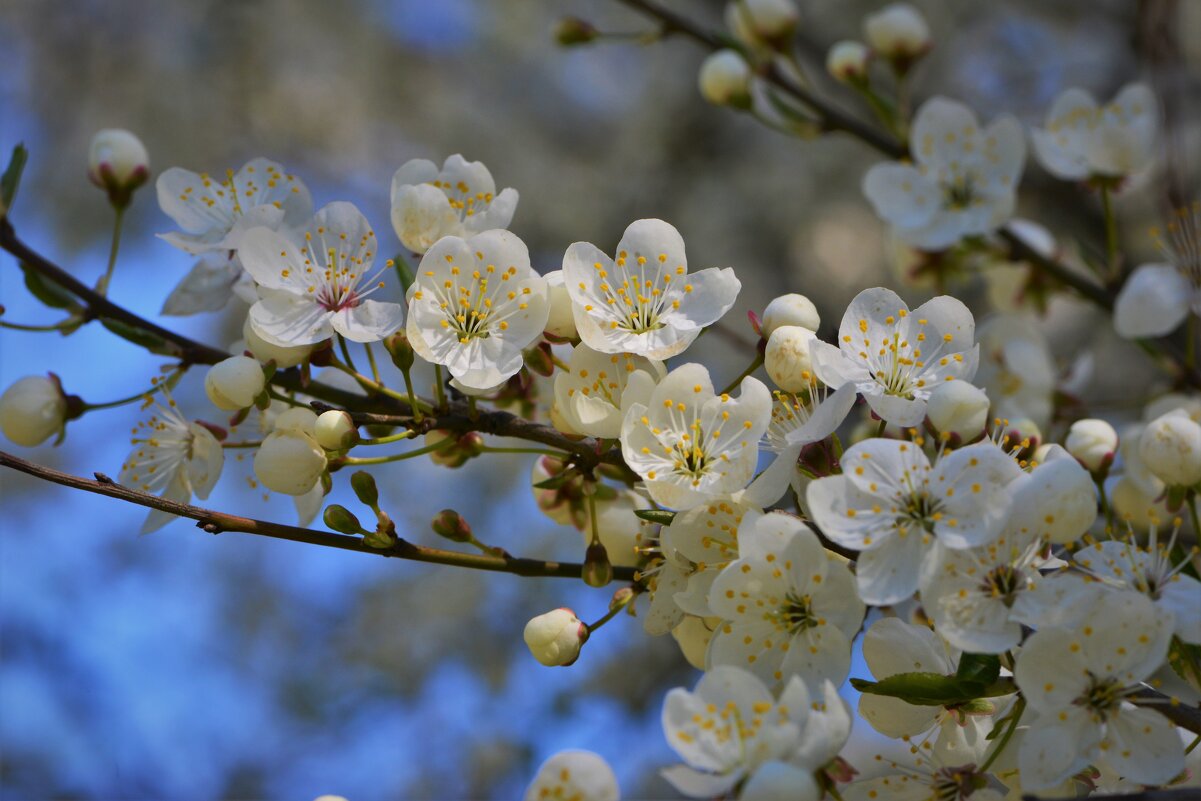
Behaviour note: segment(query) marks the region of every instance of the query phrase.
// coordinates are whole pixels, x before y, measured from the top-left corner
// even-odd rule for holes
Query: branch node
[[[100,472],[94,472],[95,479],[98,483],[105,484],[115,484],[114,480],[110,477],[104,473]]]

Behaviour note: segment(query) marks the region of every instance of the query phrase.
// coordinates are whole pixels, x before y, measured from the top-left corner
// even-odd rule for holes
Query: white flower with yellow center
[[[1009,518],[1011,502],[1010,483],[1023,473],[1014,460],[989,440],[942,455],[933,465],[920,447],[913,443],[886,439],[868,439],[847,450],[841,461],[844,473],[814,480],[807,489],[808,508],[816,524],[835,543],[862,552],[857,562],[858,587],[863,600],[872,605],[894,604],[909,598],[918,587],[920,573],[933,555],[934,541],[955,549],[976,547],[997,539]]]
[[[446,158],[441,170],[431,161],[423,159],[411,160],[398,169],[392,180],[391,199],[391,218],[398,237],[405,246],[416,253],[423,254],[443,236],[469,237],[487,230],[508,228],[518,201],[518,192],[508,187],[498,194],[492,175],[482,162],[467,162],[459,153]]]
[[[548,289],[545,279],[531,268],[527,246],[514,234],[501,230],[491,230],[465,239],[450,235],[438,241],[421,260],[416,277],[408,292],[409,312],[406,332],[416,353],[428,362],[446,366],[454,379],[465,388],[484,390],[497,386],[523,368],[522,350],[542,334],[549,314]]]
[[[863,620],[866,608],[856,593],[854,579],[846,566],[831,559],[813,532],[797,518],[781,511],[762,515],[751,513],[744,516],[738,545],[739,558],[724,568],[711,587],[708,605],[723,622],[712,639],[707,656],[708,665],[735,665],[750,670],[772,687],[797,674],[808,684],[827,680],[840,685],[850,669],[851,641]]]
[[[570,360],[570,371],[559,371],[555,377],[554,389],[557,408],[574,432],[596,437],[614,438],[620,435],[624,414],[633,403],[646,404],[655,385],[666,373],[663,363],[626,353],[618,354],[600,353],[582,343],[573,349]]]
[[[162,210],[178,224],[182,231],[160,234],[160,238],[191,254],[204,255],[172,291],[164,303],[162,314],[185,315],[221,309],[234,294],[254,303],[253,285],[235,253],[245,233],[254,228],[288,229],[304,224],[313,214],[313,205],[309,190],[298,177],[284,172],[281,166],[267,159],[257,158],[244,165],[237,173],[227,169],[224,181],[179,168],[168,169],[159,176],[156,185],[159,204]]]
[[[1138,592],[1101,592],[1088,615],[1072,627],[1046,626],[1035,633],[1023,644],[1013,675],[1035,716],[1019,750],[1022,789],[1035,791],[1053,787],[1091,764],[1106,763],[1127,780],[1148,785],[1165,784],[1184,769],[1183,746],[1172,723],[1156,712],[1134,705],[1134,696],[1165,661],[1172,634],[1172,619],[1159,611],[1148,597]]]
[[[154,403],[152,416],[135,427],[131,439],[134,448],[122,466],[119,483],[142,492],[157,494],[164,499],[187,504],[193,494],[202,499],[207,498],[220,476],[224,463],[224,453],[221,444],[209,430],[184,418],[167,391],[162,389],[167,406]],[[175,515],[159,510],[151,510],[141,529],[142,534],[153,532],[174,519]]]
[[[705,327],[719,320],[733,305],[741,286],[731,268],[711,268],[690,274],[687,269],[684,243],[676,228],[658,219],[643,219],[630,224],[619,243],[615,261],[591,243],[576,242],[567,249],[563,263],[564,281],[573,303],[576,326],[583,341],[597,351],[608,353],[630,353],[661,361],[685,351]]]
[[[619,801],[620,792],[616,777],[612,769],[602,757],[590,751],[576,750],[567,750],[556,753],[543,763],[524,796],[525,801]]]
[[[1152,89],[1147,84],[1136,83],[1125,86],[1110,103],[1100,107],[1089,92],[1075,88],[1068,89],[1057,97],[1047,114],[1044,128],[1031,131],[1034,149],[1040,163],[1053,175],[1064,180],[1119,179],[1140,171],[1151,163],[1155,155],[1159,128],[1159,107]]]
[[[336,201],[322,208],[294,239],[266,228],[253,229],[244,236],[239,251],[243,264],[259,286],[260,300],[250,309],[249,319],[254,332],[268,343],[283,346],[298,346],[318,343],[337,334],[356,342],[375,342],[389,335],[402,325],[403,311],[399,304],[372,300],[367,297],[385,285],[379,277],[388,269],[371,270],[379,246],[369,223],[353,204]]]
[[[1163,237],[1158,230],[1154,231],[1166,263],[1143,264],[1130,275],[1115,300],[1114,325],[1119,335],[1128,339],[1162,336],[1172,332],[1191,314],[1201,318],[1201,202],[1194,202],[1191,206],[1179,209],[1174,219],[1167,224],[1167,238]]]
[[[815,339],[810,345],[814,368],[818,378],[828,386],[839,387],[851,382],[865,398],[877,416],[896,426],[916,426],[924,419],[928,397],[938,383],[954,379],[971,380],[977,369],[979,350],[974,343],[974,318],[963,302],[949,296],[936,297],[911,312],[897,294],[882,287],[860,292],[849,306],[840,325],[838,348]]]
[[[660,548],[687,566],[687,588],[673,596],[675,602],[684,612],[701,617],[710,617],[714,614],[709,603],[709,590],[722,569],[739,557],[738,537],[739,528],[745,515],[756,516],[762,512],[748,503],[729,497],[720,497],[677,514],[669,524],[660,530]]]
[[[892,226],[894,231],[905,243],[927,250],[940,250],[950,247],[964,237],[987,234],[1007,222],[1014,212],[1017,186],[1025,160],[1025,135],[1017,120],[1005,114],[982,130],[971,108],[939,96],[926,101],[915,116],[911,140],[915,164],[899,162],[878,163],[866,173],[862,188],[878,215]]]
[[[737,400],[728,394],[716,395],[707,368],[691,362],[672,371],[657,385],[647,405],[633,403],[626,415],[620,435],[625,462],[645,480],[652,500],[671,509],[685,510],[744,488],[753,476],[758,457],[758,442],[769,422],[771,395],[763,383],[749,376],[742,380]]]

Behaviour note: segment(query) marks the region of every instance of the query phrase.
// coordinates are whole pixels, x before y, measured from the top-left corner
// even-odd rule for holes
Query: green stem
[[[406,403],[410,402],[417,403],[411,394],[407,396],[390,389],[360,373],[351,366],[335,359],[331,359],[330,366],[343,372],[355,379],[367,393],[378,393]]]
[[[618,615],[622,611],[626,608],[627,604],[618,604],[613,606],[607,613],[595,622],[591,624],[585,624],[590,634]]]
[[[1111,276],[1117,270],[1119,245],[1117,223],[1113,207],[1111,192],[1108,186],[1103,185],[1100,189],[1100,194],[1106,232],[1107,266]]]
[[[887,426],[887,420],[881,419],[875,436],[879,438],[884,436]]]
[[[85,402],[83,408],[85,412],[120,407],[136,401],[147,399],[164,388],[172,388],[183,374],[184,369],[179,369],[166,378],[156,383],[148,389],[132,395],[112,401],[99,403],[89,403]]]
[[[109,257],[105,273],[96,286],[96,292],[102,296],[106,296],[111,279],[114,272],[115,266],[117,260],[124,216],[124,207],[116,207],[114,226]]]
[[[1093,480],[1097,486],[1101,509],[1107,521],[1107,532],[1111,538],[1116,531],[1114,513],[1112,507],[1109,502],[1104,487],[1104,480],[1098,477]]]
[[[382,384],[374,353],[370,341],[364,344],[365,350],[373,378],[376,384]]]
[[[78,318],[70,317],[57,323],[48,325],[32,325],[8,322],[0,319],[0,328],[22,331],[33,332],[48,332],[65,330],[74,326],[79,322]]]
[[[451,438],[447,438],[430,445],[400,454],[381,457],[344,457],[341,462],[346,465],[359,465],[382,464],[400,461],[424,455],[440,450],[454,444],[456,440]]]
[[[352,359],[347,343],[342,335],[338,333],[337,338],[342,356],[346,365],[357,374],[359,372]]]
[[[986,773],[1008,744],[1017,727],[1026,705],[1025,697],[1019,697],[1011,714],[1008,727],[985,762],[977,771],[981,774]]]
[[[1198,744],[1201,744],[1201,734],[1199,734],[1185,749],[1184,753],[1187,755],[1197,748]]]
[[[421,423],[423,418],[421,405],[418,401],[413,388],[413,383],[411,377],[411,370],[403,370],[402,375],[405,383],[406,393],[411,412],[416,423]]]
[[[720,394],[727,394],[731,392],[740,385],[743,379],[749,376],[757,370],[764,362],[764,356],[760,353],[745,370],[726,387],[722,390]]]
[[[437,408],[443,410],[447,408],[447,401],[443,384],[443,375],[440,365],[434,364],[435,384],[435,391]]]
[[[407,430],[396,434],[375,438],[360,439],[357,444],[361,446],[368,446],[381,445],[408,440],[414,437],[416,432],[411,430]]]
[[[595,493],[588,495],[588,512],[590,520],[591,536],[591,544],[594,545],[600,543],[599,533],[596,509]]]

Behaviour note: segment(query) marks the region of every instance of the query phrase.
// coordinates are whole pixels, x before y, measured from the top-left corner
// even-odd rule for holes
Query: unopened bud
[[[728,105],[743,109],[751,107],[750,89],[751,71],[745,59],[735,50],[725,49],[716,52],[707,57],[701,66],[698,79],[701,93],[706,100],[716,105]]]
[[[555,25],[553,31],[554,38],[558,44],[567,47],[590,43],[600,35],[595,26],[584,20],[576,17],[566,17],[559,20]]]
[[[401,329],[384,339],[384,345],[396,367],[403,373],[409,373],[415,361],[415,353],[405,331]]]
[[[927,415],[931,423],[940,434],[958,435],[962,442],[968,442],[984,431],[988,417],[989,400],[985,392],[966,381],[956,379],[938,384],[932,392],[927,404]]]
[[[760,335],[766,340],[779,326],[800,326],[816,333],[820,326],[820,316],[814,304],[805,295],[791,293],[774,298],[765,309],[761,322]]]
[[[607,585],[613,579],[613,569],[604,546],[598,542],[594,542],[587,547],[582,573],[582,577],[585,583],[593,587],[599,587]]]
[[[451,468],[456,468],[461,466],[469,459],[480,454],[484,444],[481,436],[476,432],[470,432],[458,437],[454,432],[436,429],[426,433],[424,440],[427,447],[442,443],[449,438],[453,440],[453,444],[446,445],[430,453],[430,459],[436,464]]]
[[[294,496],[304,495],[315,487],[328,467],[328,462],[323,449],[310,435],[292,430],[277,430],[265,438],[254,457],[254,471],[260,482],[272,491]]]
[[[871,53],[870,49],[861,42],[850,40],[845,40],[837,43],[831,47],[827,55],[826,66],[828,73],[839,82],[858,85],[866,85],[868,78],[868,69]]]
[[[327,450],[332,451],[346,450],[354,446],[359,440],[359,434],[351,416],[347,412],[340,410],[329,410],[318,416],[314,429],[314,435],[319,444]]]
[[[469,524],[457,511],[450,509],[444,509],[435,516],[432,521],[432,529],[438,535],[455,542],[469,542],[472,538],[472,530]]]
[[[543,376],[551,376],[555,369],[552,357],[550,344],[544,341],[528,349],[523,352],[524,363],[531,371]]]
[[[326,526],[332,530],[345,534],[356,535],[366,533],[357,517],[342,505],[332,504],[324,509],[323,520]]]
[[[9,440],[24,447],[32,447],[40,444],[51,436],[62,431],[68,414],[68,404],[57,378],[51,373],[50,377],[36,376],[25,376],[8,387],[0,398],[0,429]]]
[[[386,513],[380,512],[378,516],[378,523],[376,529],[364,535],[364,543],[370,547],[381,550],[391,549],[397,542],[395,525]]]
[[[780,389],[792,393],[799,393],[810,388],[814,380],[810,348],[810,343],[817,337],[812,330],[798,326],[787,325],[777,327],[769,336],[764,353],[765,370]]]
[[[1139,454],[1149,471],[1170,487],[1189,487],[1201,482],[1201,425],[1191,419],[1186,410],[1178,409],[1160,416],[1145,426],[1139,440]]]
[[[372,475],[365,471],[360,470],[355,472],[351,477],[350,481],[353,491],[360,502],[374,510],[378,507],[379,496],[375,480]]]
[[[725,17],[728,26],[736,38],[748,44],[767,44],[778,48],[783,46],[792,35],[799,20],[799,13],[794,0],[735,0],[727,5]]]
[[[1099,473],[1107,470],[1113,459],[1118,447],[1118,436],[1112,425],[1105,421],[1097,419],[1082,419],[1072,424],[1064,443],[1064,448],[1091,473]]]
[[[549,313],[545,329],[546,333],[561,339],[578,339],[579,335],[575,324],[573,306],[570,296],[566,288],[562,270],[555,270],[544,275],[548,289],[548,301]]]
[[[148,180],[149,174],[149,158],[145,147],[139,138],[127,130],[115,129],[103,129],[94,135],[89,148],[88,176],[93,183],[106,191],[113,206],[120,209],[128,206],[134,191]]]
[[[231,411],[249,408],[263,392],[266,382],[262,367],[255,359],[244,356],[232,356],[210,367],[205,378],[205,391],[210,401],[219,409]]]
[[[864,27],[867,40],[875,52],[892,63],[895,69],[903,73],[931,47],[931,38],[928,26],[923,16],[912,6],[907,3],[900,2],[888,6],[876,13],[865,17]]]
[[[527,624],[524,630],[523,637],[532,655],[542,664],[548,666],[566,666],[575,662],[582,646],[589,638],[588,627],[579,620],[571,609],[559,608],[533,618]]]
[[[610,601],[609,610],[613,611],[624,607],[634,600],[635,594],[633,589],[627,586],[619,589],[615,592]]]

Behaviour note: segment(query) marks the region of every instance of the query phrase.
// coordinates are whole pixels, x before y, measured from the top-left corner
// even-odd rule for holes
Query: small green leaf
[[[670,525],[674,519],[676,513],[670,511],[650,509],[644,509],[642,510],[635,510],[635,515],[641,519],[654,523],[665,525]]]
[[[552,476],[540,482],[533,484],[533,488],[554,490],[562,487],[568,482],[577,476],[572,470],[568,470]]]
[[[48,307],[78,311],[80,307],[69,293],[44,278],[33,268],[22,262],[20,266],[24,275],[24,282],[30,293]]]
[[[21,180],[22,174],[28,159],[28,152],[23,143],[19,143],[13,149],[9,164],[0,179],[0,217],[6,216],[8,211],[11,207]]]
[[[1000,660],[998,655],[962,653],[956,673],[956,678],[962,681],[968,681],[986,685],[990,684],[998,679],[1000,672]]]
[[[163,355],[177,355],[177,348],[171,343],[152,333],[112,318],[101,318],[100,322],[110,331],[118,336],[151,352]]]
[[[979,699],[1009,694],[1016,691],[1013,681],[1007,677],[988,684],[930,672],[911,672],[892,675],[878,682],[854,678],[850,680],[853,687],[862,693],[894,697],[916,705],[941,706],[957,706],[970,703]]]

